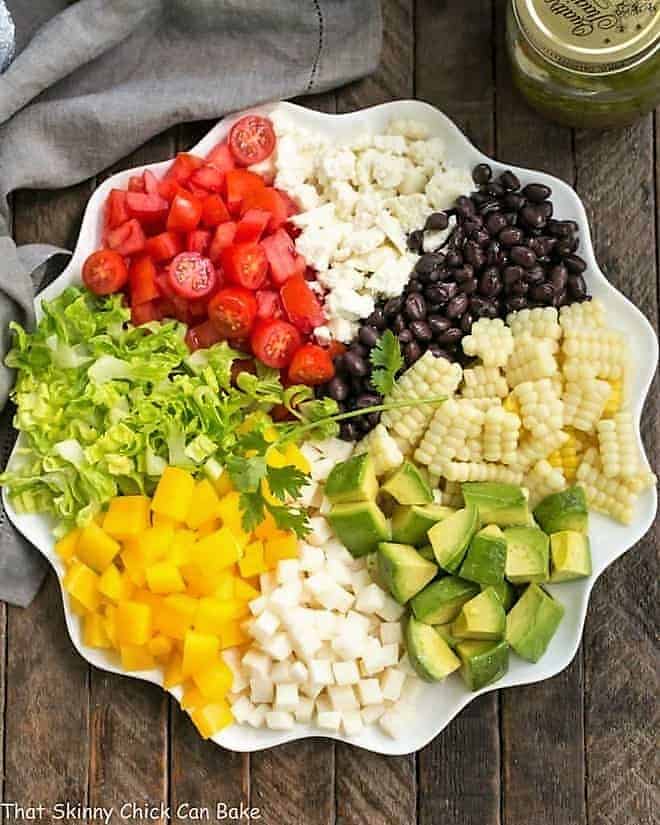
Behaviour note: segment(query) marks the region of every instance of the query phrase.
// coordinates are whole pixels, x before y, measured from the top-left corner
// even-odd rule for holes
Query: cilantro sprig
[[[392,331],[388,329],[380,338],[370,354],[370,359],[373,369],[370,380],[374,387],[381,395],[386,396],[392,391],[398,373],[402,368],[404,364],[399,342]]]

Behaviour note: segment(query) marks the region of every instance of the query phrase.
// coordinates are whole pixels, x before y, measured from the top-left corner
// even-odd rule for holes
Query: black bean
[[[546,223],[546,218],[538,205],[532,204],[523,207],[520,213],[521,218],[525,225],[533,229],[540,229],[544,227]]]
[[[418,341],[427,342],[431,340],[433,336],[430,325],[425,321],[421,320],[419,321],[414,321],[411,323],[409,328],[413,335]]]
[[[367,322],[370,326],[374,326],[379,330],[384,330],[386,327],[386,321],[384,312],[382,308],[376,308],[372,314],[367,318]]]
[[[433,335],[437,337],[451,327],[451,322],[445,317],[438,315],[430,315],[427,320]]]
[[[574,254],[564,256],[564,263],[569,273],[574,274],[581,274],[586,270],[587,266],[586,262],[579,256]]]
[[[426,302],[422,294],[415,293],[407,296],[404,303],[404,313],[409,321],[422,320],[426,317],[427,311]]]
[[[423,291],[423,286],[418,278],[411,278],[406,287],[406,293],[418,293]]]
[[[507,312],[518,311],[527,307],[528,307],[529,303],[526,297],[520,296],[515,296],[507,299],[506,306]]]
[[[507,210],[517,212],[526,204],[525,198],[520,194],[516,192],[508,192],[502,200],[502,206]]]
[[[540,203],[548,199],[552,193],[551,189],[543,184],[539,183],[531,183],[522,188],[522,194],[530,201],[534,203]]]
[[[564,291],[567,283],[568,275],[567,268],[563,264],[559,264],[552,267],[549,273],[551,282],[557,294]]]
[[[547,220],[551,218],[553,214],[553,206],[552,202],[548,201],[544,201],[538,205],[538,208]]]
[[[518,245],[520,245],[524,238],[523,232],[519,228],[510,226],[505,228],[499,233],[498,238],[501,244],[506,247],[512,247]]]
[[[437,253],[426,253],[419,258],[415,265],[415,271],[418,273],[429,273],[441,265],[444,259],[440,257]]]
[[[404,345],[411,342],[414,336],[410,329],[406,328],[401,331],[398,335],[398,339],[401,345]]]
[[[551,304],[555,293],[552,284],[546,282],[533,286],[530,290],[529,295],[533,301],[543,304]]]
[[[477,278],[473,278],[461,284],[461,289],[466,295],[470,295],[477,291],[479,282],[478,282]]]
[[[367,374],[369,370],[368,366],[364,358],[352,351],[349,351],[344,354],[344,360],[347,368],[350,373],[355,376],[363,376]]]
[[[349,350],[360,357],[366,357],[369,353],[368,349],[361,344],[357,341],[353,341],[350,346]]]
[[[369,348],[374,348],[379,338],[378,330],[374,326],[364,325],[359,329],[359,341],[365,346]]]
[[[465,260],[477,269],[479,269],[486,263],[486,257],[480,246],[473,241],[468,241],[465,245],[463,252]]]
[[[509,226],[516,226],[518,223],[518,213],[514,212],[507,211],[502,213],[506,219]]]
[[[474,277],[474,268],[471,264],[466,264],[461,267],[456,269],[453,274],[456,279],[456,281],[460,284]]]
[[[538,236],[540,237],[531,238],[528,244],[529,248],[536,254],[538,258],[546,257],[552,250],[556,244],[556,239],[546,236]]]
[[[387,300],[383,308],[384,314],[388,319],[394,317],[400,312],[403,305],[403,298],[400,296],[396,296]]]
[[[486,228],[491,235],[496,235],[507,226],[507,220],[505,216],[502,212],[491,212],[486,219]]]
[[[577,300],[581,300],[585,298],[587,292],[585,280],[581,274],[572,274],[568,276],[567,286],[569,295]]]
[[[393,330],[396,334],[400,333],[407,326],[406,321],[403,315],[399,313],[393,320],[391,326]]]
[[[478,207],[484,203],[490,200],[490,196],[486,192],[479,191],[473,192],[470,196],[474,204]]]
[[[440,336],[437,337],[437,343],[447,346],[452,346],[458,343],[464,335],[461,329],[457,327],[452,327]]]
[[[359,435],[359,427],[352,421],[344,421],[340,426],[340,434],[342,439],[346,441],[354,441],[358,439]]]
[[[563,239],[558,242],[554,250],[559,256],[564,258],[574,253],[577,249],[579,245],[579,239],[572,237]]]
[[[372,393],[363,393],[356,398],[356,408],[359,409],[377,405],[381,402],[381,398],[377,395]]]
[[[446,302],[449,298],[448,293],[446,288],[447,284],[439,284],[435,285],[429,286],[425,289],[425,296],[428,302],[432,304],[441,304]]]
[[[527,294],[529,290],[529,283],[524,280],[518,280],[510,286],[508,292],[513,296],[523,296]]]
[[[556,294],[552,304],[556,307],[566,306],[569,302],[569,298],[566,290],[562,290],[559,294]]]
[[[510,251],[511,260],[515,263],[526,268],[530,268],[536,264],[536,256],[532,250],[523,246],[518,245],[512,247]]]
[[[545,273],[543,269],[539,264],[529,268],[525,273],[525,277],[527,281],[531,284],[537,284],[542,283],[545,279]]]
[[[485,215],[501,210],[501,206],[498,200],[494,199],[485,202],[479,206],[479,210],[480,214]]]
[[[403,353],[405,362],[408,366],[412,364],[420,358],[422,354],[422,348],[416,341],[412,341],[404,347]]]
[[[505,267],[503,273],[504,283],[506,287],[511,286],[515,282],[521,279],[524,275],[524,271],[522,267],[516,265],[514,266],[509,266]]]
[[[479,281],[479,292],[486,297],[495,297],[502,289],[502,284],[499,271],[496,267],[491,266],[485,269],[481,275]]]
[[[466,310],[468,306],[468,299],[466,295],[462,293],[458,293],[454,298],[452,298],[447,307],[446,312],[447,317],[452,319],[455,318],[460,318]]]
[[[435,212],[427,217],[424,227],[425,230],[443,230],[447,228],[449,224],[449,220],[448,215],[444,212]]]
[[[434,357],[438,358],[442,357],[448,360],[451,360],[449,353],[437,344],[433,343],[429,345],[428,350]]]
[[[453,268],[460,267],[463,263],[463,255],[456,250],[451,250],[447,252],[445,259],[446,266]]]
[[[473,296],[470,301],[470,312],[477,318],[484,317],[488,314],[490,303],[487,299],[481,296]]]
[[[491,266],[503,266],[508,259],[508,253],[505,252],[497,241],[492,241],[489,245],[486,251],[486,263]]]
[[[470,238],[482,247],[486,246],[490,242],[491,238],[489,233],[486,229],[480,228],[482,229],[477,229],[470,233]]]
[[[469,334],[471,330],[472,326],[474,322],[474,316],[472,312],[468,311],[463,315],[461,319],[460,326],[461,331],[465,334]]]
[[[475,206],[468,196],[459,196],[455,202],[455,208],[457,215],[466,218],[472,216],[475,212]]]
[[[327,391],[331,398],[337,401],[342,401],[346,399],[349,392],[349,388],[345,381],[336,376],[327,384]]]
[[[507,192],[512,192],[520,188],[520,182],[517,176],[510,170],[507,170],[499,176],[499,182]]]
[[[492,169],[487,163],[480,163],[474,167],[472,174],[473,181],[478,185],[488,184],[492,176]]]
[[[417,230],[410,232],[407,238],[407,246],[410,251],[418,254],[422,252],[424,240],[424,234],[422,230]]]

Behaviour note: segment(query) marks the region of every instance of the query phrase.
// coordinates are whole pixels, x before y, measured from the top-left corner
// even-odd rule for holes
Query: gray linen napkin
[[[78,0],[5,0],[16,26],[16,57],[0,79],[0,361],[9,346],[8,324],[11,319],[33,324],[33,269],[58,250],[26,247],[17,250],[9,236],[11,223],[7,195],[16,188],[59,188],[84,180],[138,147],[152,136],[181,121],[212,118],[262,102],[324,91],[370,73],[377,66],[381,42],[380,0]],[[0,599],[23,605],[30,603],[44,576],[42,559],[18,537],[2,511],[0,515]],[[5,407],[12,379],[10,371],[0,364],[0,407]],[[6,456],[11,439],[7,412],[0,424],[0,451]]]

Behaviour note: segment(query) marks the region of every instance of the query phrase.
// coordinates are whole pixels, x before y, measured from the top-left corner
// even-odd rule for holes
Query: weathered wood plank
[[[603,574],[593,593],[585,631],[585,724],[587,740],[587,801],[588,821],[605,825],[649,825],[656,822],[660,801],[657,785],[658,753],[654,736],[658,720],[657,683],[658,523],[643,540]],[[576,133],[577,186],[589,214],[597,258],[609,279],[643,311],[657,330],[658,312],[656,239],[654,229],[655,202],[653,182],[653,123],[651,115],[626,130]],[[645,412],[643,432],[650,460],[657,470],[659,436],[658,397],[657,387],[650,393]]]

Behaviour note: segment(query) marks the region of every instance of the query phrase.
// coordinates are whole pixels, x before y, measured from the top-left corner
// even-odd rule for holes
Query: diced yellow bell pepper
[[[181,708],[188,711],[204,706],[208,701],[197,687],[192,683],[186,683],[180,702]]]
[[[215,589],[217,573],[213,573],[212,575],[206,574],[195,564],[187,564],[181,566],[180,570],[186,584],[186,593],[191,596],[197,598],[212,595]]]
[[[187,631],[192,625],[198,606],[198,600],[182,594],[178,594],[163,598],[161,604],[153,611],[153,626],[155,631],[176,640],[183,640]]]
[[[111,642],[108,636],[105,626],[105,617],[96,612],[87,614],[84,618],[83,623],[83,643],[89,646],[99,648],[107,648],[111,647]]]
[[[245,549],[244,556],[238,562],[241,575],[246,578],[268,571],[269,567],[264,557],[264,547],[261,541],[250,543]]]
[[[195,486],[195,482],[191,474],[184,470],[174,467],[167,467],[159,481],[151,505],[152,510],[156,513],[168,516],[178,522],[183,522],[188,514],[193,497]]]
[[[66,590],[74,599],[86,609],[93,612],[98,608],[100,601],[100,595],[98,590],[99,576],[92,569],[82,562],[78,561],[74,561],[67,571],[63,579],[63,583]]]
[[[104,517],[103,528],[109,535],[120,541],[138,535],[150,526],[150,499],[144,496],[121,496],[113,498],[110,502],[108,510]]]
[[[120,645],[139,646],[145,645],[150,639],[152,632],[152,610],[149,605],[135,601],[127,601],[119,604],[117,608],[116,620],[117,628],[117,637]]]
[[[222,497],[236,490],[235,489],[232,483],[228,472],[224,471],[214,483],[215,490],[219,497]]]
[[[260,591],[254,587],[247,581],[243,579],[235,579],[234,594],[236,599],[248,602],[260,597]]]
[[[173,564],[165,561],[156,564],[146,568],[145,574],[149,589],[154,593],[163,595],[167,594],[183,592],[186,586],[179,569]]]
[[[195,684],[207,701],[216,701],[224,698],[231,688],[233,680],[233,674],[231,670],[224,661],[219,660],[201,671],[194,673],[192,679]]]
[[[132,539],[125,542],[120,557],[126,572],[133,585],[137,587],[144,587],[146,583],[145,570],[145,561],[139,546],[138,539]]]
[[[155,526],[147,529],[140,535],[138,539],[140,551],[143,559],[145,567],[151,565],[165,557],[169,552],[174,539],[175,532],[173,527],[169,526]]]
[[[174,652],[171,656],[164,669],[163,682],[163,686],[165,689],[169,689],[183,683],[182,662],[182,658],[180,653]]]
[[[194,493],[186,519],[187,526],[195,530],[207,522],[217,518],[220,501],[216,491],[210,481],[203,479],[195,485]]]
[[[118,646],[117,640],[116,617],[117,613],[115,605],[105,605],[103,621],[105,631],[113,647],[117,648]]]
[[[173,564],[180,566],[189,563],[190,559],[189,551],[196,539],[195,533],[191,530],[187,529],[180,529],[175,532],[167,557]]]
[[[212,593],[212,595],[221,600],[228,600],[234,598],[235,588],[238,581],[237,577],[229,570],[223,570],[218,575],[216,581],[216,585]]]
[[[78,541],[82,531],[79,527],[72,530],[55,544],[55,550],[56,552],[65,564],[70,562],[76,552]]]
[[[127,570],[124,570],[121,575],[121,579],[120,600],[130,600],[135,592],[136,586],[131,579]]]
[[[69,599],[72,612],[76,615],[83,617],[89,613],[89,610],[80,602],[72,596],[70,596]]]
[[[221,498],[218,510],[218,516],[222,519],[223,525],[232,529],[242,530],[242,516],[240,508],[240,493],[233,491]]]
[[[190,715],[192,720],[202,737],[208,739],[233,723],[233,717],[230,706],[224,701],[220,701],[194,710]]]
[[[220,641],[218,637],[213,635],[201,633],[194,630],[188,630],[185,635],[183,649],[183,658],[182,669],[184,677],[188,677],[201,670],[206,667],[217,658],[220,647]]]
[[[152,591],[145,587],[146,588],[136,588],[133,593],[131,600],[132,601],[149,606],[153,610],[157,609],[162,604],[162,596],[153,593]]]
[[[226,622],[222,629],[220,646],[221,650],[249,643],[251,639],[244,630],[242,626],[244,619],[234,620]]]
[[[267,540],[275,536],[281,535],[281,532],[277,527],[274,519],[270,512],[266,512],[264,520],[254,529],[254,537],[260,540]]]
[[[288,533],[283,536],[272,538],[265,543],[264,556],[268,568],[272,568],[276,567],[278,562],[285,559],[293,559],[298,557],[299,552],[297,539],[294,533]]]
[[[99,592],[105,597],[115,602],[119,601],[122,597],[122,574],[115,564],[110,564],[101,575],[98,585]]]
[[[182,523],[171,517],[161,513],[151,512],[151,526],[156,527],[168,527],[176,530]]]
[[[166,636],[160,634],[155,636],[148,642],[147,647],[149,651],[156,659],[161,660],[167,659],[171,654],[173,650],[173,643],[171,639]]]
[[[240,559],[242,554],[241,547],[233,532],[226,527],[222,528],[198,541],[190,550],[191,561],[207,574],[229,567]]]
[[[76,548],[76,554],[79,559],[98,573],[102,573],[120,551],[120,544],[105,532],[99,525],[92,521],[82,529]]]
[[[296,444],[289,442],[284,450],[284,454],[287,464],[295,467],[305,474],[309,474],[311,470],[309,462]]]
[[[121,661],[123,669],[130,671],[152,670],[157,666],[153,656],[146,647],[138,645],[122,644],[120,648]]]
[[[213,598],[202,598],[199,603],[199,607],[194,620],[194,626],[199,632],[220,635],[225,625],[228,620],[243,618],[249,615],[250,611],[245,602],[236,600],[223,601]]]
[[[216,519],[212,519],[199,526],[196,531],[196,536],[198,540],[206,536],[211,534],[221,528],[223,522],[217,518]]]

